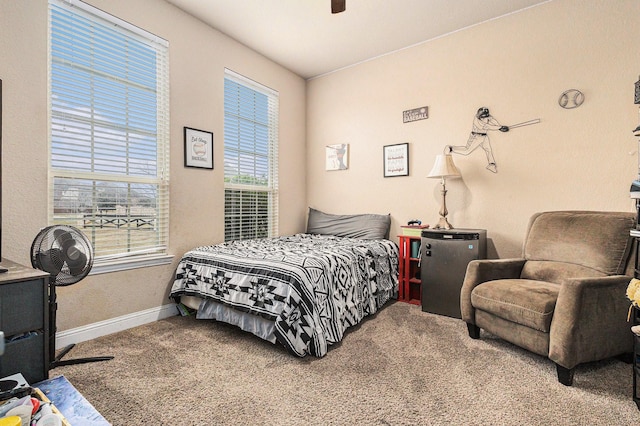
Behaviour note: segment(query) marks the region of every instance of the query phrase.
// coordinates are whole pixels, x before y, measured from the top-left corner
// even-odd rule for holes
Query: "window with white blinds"
[[[278,93],[229,70],[225,70],[224,101],[224,165],[225,187],[225,241],[276,236],[278,232],[278,113],[279,104]]]
[[[169,108],[168,43],[156,36],[77,0],[50,0],[50,223],[75,226],[85,233],[95,248],[96,264],[157,257],[167,253],[169,210]]]

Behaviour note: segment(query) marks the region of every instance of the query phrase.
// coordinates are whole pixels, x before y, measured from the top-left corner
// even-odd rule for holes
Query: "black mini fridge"
[[[426,229],[421,232],[421,297],[422,311],[458,318],[461,318],[460,303],[460,293],[468,262],[472,260],[486,258],[486,230],[474,229],[453,229],[449,230],[433,229]]]

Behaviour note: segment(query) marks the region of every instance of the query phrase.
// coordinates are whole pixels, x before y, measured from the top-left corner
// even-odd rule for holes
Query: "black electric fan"
[[[57,309],[56,294],[56,287],[72,285],[80,281],[88,275],[93,265],[93,248],[89,240],[81,231],[74,227],[65,225],[53,225],[42,229],[33,241],[31,248],[31,262],[33,267],[51,274],[49,282],[49,339],[50,369],[59,366],[111,360],[113,356],[82,358],[67,360],[61,360],[76,344],[67,345],[56,357],[55,337],[56,333],[56,313]]]

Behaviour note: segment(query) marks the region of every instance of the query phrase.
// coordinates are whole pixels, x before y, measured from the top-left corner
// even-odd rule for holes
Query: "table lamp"
[[[451,154],[441,154],[436,157],[435,163],[427,178],[440,178],[442,187],[441,191],[442,197],[441,208],[439,212],[440,218],[437,224],[432,229],[451,229],[454,227],[448,222],[447,217],[448,211],[446,207],[446,178],[449,177],[456,178],[462,176],[459,170],[455,165]]]

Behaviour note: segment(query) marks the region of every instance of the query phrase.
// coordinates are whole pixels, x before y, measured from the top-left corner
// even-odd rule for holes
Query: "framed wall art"
[[[213,169],[213,133],[188,127],[184,127],[184,166],[198,168]]]
[[[324,168],[328,171],[337,170],[344,170],[348,169],[348,158],[349,144],[335,144],[333,145],[327,145],[325,150],[326,154],[325,161],[326,167]]]
[[[403,143],[401,144],[388,145],[383,147],[383,157],[384,177],[407,176],[409,175],[409,143]]]

